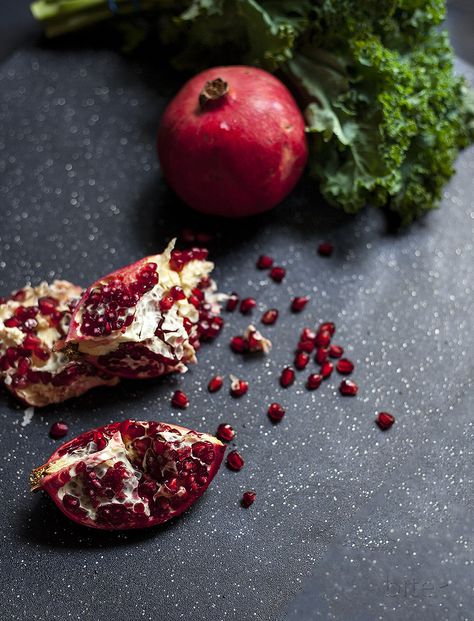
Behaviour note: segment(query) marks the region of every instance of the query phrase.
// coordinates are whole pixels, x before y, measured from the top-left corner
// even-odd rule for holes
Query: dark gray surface
[[[221,290],[257,295],[260,308],[276,305],[282,312],[281,322],[265,331],[275,343],[269,359],[245,361],[229,352],[227,340],[247,323],[241,315],[231,315],[218,342],[202,349],[198,365],[182,378],[122,384],[118,389],[97,391],[35,415],[30,425],[21,427],[23,411],[2,395],[2,541],[4,612],[5,619],[116,619],[295,620],[473,620],[472,529],[472,302],[474,153],[472,149],[460,157],[457,176],[446,190],[442,208],[401,235],[388,234],[382,214],[370,210],[352,219],[321,205],[310,184],[305,184],[279,209],[257,220],[222,227],[212,253]],[[158,249],[193,215],[178,206],[159,177],[153,138],[170,85],[161,66],[144,70],[108,51],[61,51],[33,48],[15,53],[0,69],[0,248],[0,291],[7,291],[26,282],[63,276],[84,285],[103,273]],[[47,498],[27,492],[27,472],[45,460],[56,445],[46,434],[51,422],[60,418],[71,424],[70,438],[85,429],[127,416],[173,420],[211,432],[223,421],[234,423],[246,466],[240,474],[222,470],[202,500],[184,516],[162,528],[122,535],[91,532],[68,523]],[[358,364],[355,377],[362,387],[356,400],[338,396],[336,377],[312,394],[303,389],[303,378],[289,391],[278,388],[278,370],[288,361],[300,327],[324,319],[337,321],[337,339]],[[210,397],[204,387],[214,371],[239,374],[252,382],[248,396],[236,402],[223,391]],[[263,250],[288,267],[288,280],[277,286],[254,268],[254,259]],[[391,432],[382,435],[372,423],[376,410],[391,410],[398,419]],[[192,400],[186,412],[172,411],[168,402],[175,385],[182,385]],[[264,413],[269,400],[276,398],[288,408],[282,424],[272,426]],[[294,316],[285,310],[292,295],[309,292],[313,300],[302,315]],[[335,242],[337,251],[329,261],[316,256],[317,241],[328,238]],[[258,499],[248,512],[238,506],[242,490],[255,487]]]

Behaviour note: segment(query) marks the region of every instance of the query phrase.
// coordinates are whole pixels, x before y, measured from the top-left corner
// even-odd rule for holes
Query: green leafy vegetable
[[[197,70],[210,65],[230,63],[254,64],[279,73],[297,95],[303,107],[312,144],[311,170],[319,181],[321,192],[330,203],[354,213],[366,205],[381,206],[388,205],[405,224],[437,205],[444,185],[451,175],[458,151],[474,141],[474,97],[462,78],[453,74],[453,53],[446,33],[440,28],[445,12],[445,0],[139,0],[115,0],[113,12],[109,0],[39,0],[32,5],[34,15],[45,22],[47,33],[53,35],[109,18],[115,11],[123,16],[129,28],[138,5],[149,22],[156,25],[163,41],[179,51],[174,59],[177,68]]]

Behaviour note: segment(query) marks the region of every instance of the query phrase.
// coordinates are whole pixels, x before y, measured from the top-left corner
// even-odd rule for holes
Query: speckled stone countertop
[[[242,621],[255,620],[433,621],[474,619],[472,514],[473,504],[473,314],[474,150],[459,157],[457,174],[445,190],[442,208],[400,234],[389,233],[382,213],[368,210],[352,218],[324,206],[307,181],[276,211],[251,221],[222,225],[211,249],[221,290],[256,296],[260,310],[275,306],[282,312],[277,325],[264,329],[275,345],[267,359],[243,359],[229,351],[228,341],[249,323],[238,313],[229,316],[222,336],[200,351],[199,364],[182,377],[159,381],[125,382],[113,389],[100,389],[72,401],[35,413],[30,424],[22,426],[24,411],[2,392],[0,396],[1,435],[3,620],[88,620],[96,619]],[[184,223],[195,224],[195,216],[176,203],[160,177],[153,140],[161,112],[176,84],[155,67],[141,67],[107,50],[56,50],[25,46],[0,67],[0,293],[43,279],[66,278],[82,285],[111,270],[162,248]],[[247,462],[240,474],[223,468],[203,498],[181,518],[148,532],[108,533],[90,531],[68,522],[45,496],[28,493],[27,473],[46,459],[57,444],[47,436],[51,422],[61,419],[70,423],[70,437],[89,428],[128,417],[170,420],[213,433],[220,422],[230,422],[238,432],[234,443]],[[279,370],[290,361],[300,329],[323,319],[337,322],[337,339],[357,365],[354,377],[361,387],[357,398],[341,398],[335,376],[312,394],[304,389],[304,372],[288,391],[278,386]],[[251,382],[248,396],[233,401],[226,390],[209,396],[205,386],[215,372],[238,375]],[[254,268],[259,253],[267,252],[288,269],[288,277],[278,286]],[[390,431],[382,434],[372,421],[380,408],[393,412],[398,420]],[[191,407],[181,412],[170,408],[170,396],[178,385],[190,395]],[[272,425],[265,413],[269,400],[281,401],[288,413],[280,424]],[[291,296],[311,294],[311,302],[299,316],[287,311]],[[257,502],[247,511],[238,506],[241,493],[251,487],[257,491]],[[329,260],[316,255],[317,243],[328,238],[337,248]]]

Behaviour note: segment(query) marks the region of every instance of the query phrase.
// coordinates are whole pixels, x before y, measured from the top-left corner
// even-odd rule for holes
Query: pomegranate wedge
[[[64,444],[55,451],[46,464],[32,471],[30,481],[32,492],[41,489],[48,493],[61,511],[71,519],[83,525],[99,529],[114,530],[150,527],[164,522],[182,513],[202,495],[219,469],[226,448],[216,437],[181,427],[160,422],[127,420],[110,424],[87,432]]]
[[[196,362],[195,353],[200,345],[200,341],[217,336],[223,324],[213,281],[208,277],[214,265],[206,260],[207,253],[205,249],[192,248],[181,252],[173,249],[174,240],[162,254],[148,257],[101,278],[88,288],[75,309],[67,336],[63,345],[70,356],[81,355],[92,364],[117,376],[133,378],[153,377],[173,372],[185,372],[187,363]]]
[[[44,282],[36,287],[27,286],[13,294],[0,305],[0,377],[7,389],[26,404],[37,407],[60,402],[72,397],[77,396],[96,386],[116,384],[119,380],[105,372],[99,371],[87,361],[69,360],[63,353],[53,350],[57,342],[65,337],[71,318],[72,312],[82,293],[82,289],[66,281],[55,281],[50,285]]]

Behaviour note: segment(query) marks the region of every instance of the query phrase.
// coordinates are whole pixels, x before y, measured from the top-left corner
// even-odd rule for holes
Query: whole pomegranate
[[[144,258],[97,280],[82,296],[74,311],[65,341],[57,346],[74,358],[81,358],[99,368],[120,377],[137,378],[154,377],[172,372],[185,372],[187,363],[196,361],[195,355],[201,340],[216,337],[224,323],[218,315],[220,310],[215,292],[215,284],[208,276],[214,265],[207,260],[207,249],[193,248],[183,251],[174,250],[172,241],[164,253]]]
[[[302,115],[289,91],[278,79],[263,70],[246,66],[226,66],[209,69],[195,76],[184,85],[165,110],[158,133],[158,154],[165,178],[181,199],[191,207],[201,212],[235,218],[256,214],[270,209],[280,202],[293,188],[302,174],[308,155]]]
[[[74,521],[93,528],[112,530],[148,527],[162,523],[182,513],[206,490],[220,466],[226,447],[215,437],[175,425],[170,425],[160,422],[127,420],[114,423],[86,432],[58,448],[44,465],[32,471],[30,481],[32,492],[41,489],[48,493],[61,511]]]
[[[37,407],[60,402],[72,397],[77,396],[96,386],[116,384],[119,380],[106,372],[98,370],[85,360],[68,359],[62,352],[58,352],[53,349],[67,333],[73,310],[82,294],[82,289],[66,281],[55,280],[50,286],[45,281],[36,287],[26,286],[0,302],[0,378],[8,390],[26,404]]]

